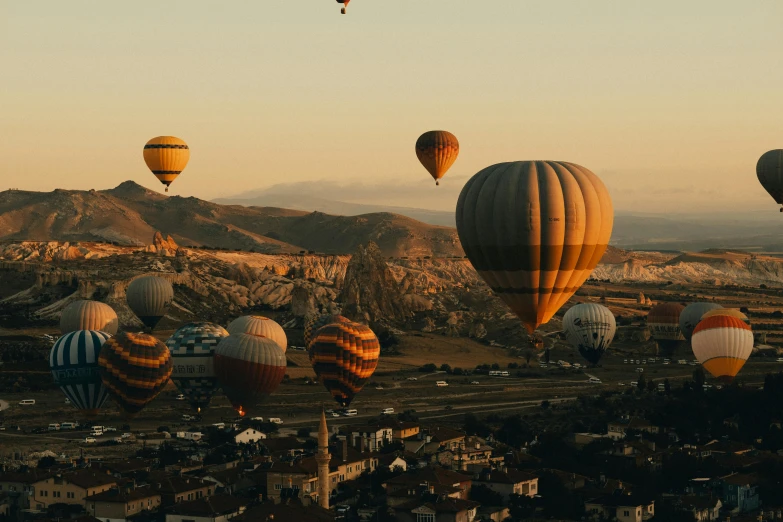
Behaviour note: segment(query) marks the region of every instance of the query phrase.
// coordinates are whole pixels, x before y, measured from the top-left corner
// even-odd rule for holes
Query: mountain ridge
[[[0,240],[23,241],[105,241],[132,246],[147,245],[157,231],[173,237],[179,245],[253,251],[263,253],[294,253],[312,251],[333,254],[347,254],[371,240],[376,242],[384,256],[463,256],[462,249],[454,229],[422,223],[406,216],[389,213],[374,213],[355,216],[338,216],[317,212],[308,212],[272,207],[247,207],[236,205],[223,205],[192,197],[166,196],[144,188],[132,181],[127,181],[111,189],[86,191],[57,189],[51,192],[40,192],[11,190],[0,192]]]

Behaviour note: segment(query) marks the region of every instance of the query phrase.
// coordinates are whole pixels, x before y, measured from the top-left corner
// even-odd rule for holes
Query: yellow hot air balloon
[[[446,173],[456,160],[459,153],[459,143],[456,137],[448,131],[427,131],[418,138],[415,148],[418,159],[436,181],[436,185],[439,185],[439,181]]]
[[[166,185],[165,191],[168,192],[168,187],[185,168],[187,166],[190,156],[189,148],[187,144],[179,138],[171,136],[159,136],[148,141],[144,147],[143,154],[145,162],[149,168],[162,184]]]
[[[461,191],[456,210],[457,231],[463,248],[472,265],[492,289],[520,319],[531,334],[539,325],[547,322],[587,279],[607,248],[613,225],[613,209],[609,193],[599,178],[588,169],[572,163],[548,161],[521,161],[494,165],[486,168],[472,177]]]
[[[714,315],[700,321],[694,330],[691,341],[693,352],[697,359],[708,372],[718,379],[725,382],[731,382],[744,365],[752,352],[754,341],[751,327],[739,318],[725,315]]]

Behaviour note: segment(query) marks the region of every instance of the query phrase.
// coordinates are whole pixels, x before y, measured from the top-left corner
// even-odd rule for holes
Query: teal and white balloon
[[[59,386],[71,403],[88,416],[94,416],[103,405],[109,396],[101,380],[98,365],[98,359],[102,346],[112,336],[105,332],[90,330],[78,330],[66,334],[56,341],[50,353],[49,362],[55,383]]]
[[[563,318],[563,329],[570,344],[576,348],[585,359],[593,365],[597,364],[611,343],[616,333],[616,321],[614,316],[608,308],[602,305],[593,303],[583,303],[571,307],[565,314]]]
[[[679,322],[682,333],[686,340],[690,342],[694,330],[700,321],[703,315],[710,311],[723,308],[721,305],[715,303],[701,302],[698,302],[687,305],[680,314]]]
[[[215,374],[213,365],[215,348],[220,341],[229,335],[228,331],[218,325],[206,322],[199,322],[186,324],[177,330],[166,342],[172,356],[173,369],[171,379],[186,398],[193,409],[199,412],[208,405],[219,387]]]

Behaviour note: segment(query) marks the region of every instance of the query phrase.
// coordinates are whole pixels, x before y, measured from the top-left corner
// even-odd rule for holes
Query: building
[[[493,448],[486,444],[484,440],[477,437],[467,437],[462,445],[456,450],[450,450],[454,454],[452,464],[458,469],[467,470],[469,466],[473,469],[477,469],[489,466],[492,460]]]
[[[685,510],[692,513],[697,522],[717,521],[719,518],[719,513],[723,504],[720,499],[709,496],[687,496],[680,499],[680,506]]]
[[[50,505],[59,503],[70,504],[77,504],[86,507],[85,501],[87,497],[107,491],[117,486],[117,479],[105,471],[86,469],[71,473],[61,474],[46,478],[32,484],[33,494],[31,501],[31,509],[46,510]]]
[[[429,492],[433,494],[444,494],[465,500],[468,500],[473,481],[471,476],[443,468],[432,466],[418,469],[413,473],[406,473],[390,479],[382,484],[388,496],[400,492],[404,492],[404,496],[409,496],[419,493],[414,491],[423,484],[429,489],[436,486],[443,486],[448,489]]]
[[[420,431],[420,427],[418,423],[410,422],[397,422],[392,425],[392,442],[401,441],[418,435]]]
[[[473,480],[473,485],[477,485],[481,484],[503,496],[503,504],[507,505],[511,495],[523,495],[531,498],[538,494],[538,477],[529,473],[513,469],[509,469],[505,471],[485,469]]]
[[[329,452],[328,431],[325,414],[323,409],[318,434],[318,451],[315,457],[317,465],[317,476],[318,480],[317,487],[317,501],[319,506],[325,509],[329,509],[329,495],[330,489],[329,480],[329,476],[331,456]]]
[[[396,518],[400,522],[474,522],[480,504],[473,501],[447,497],[438,497],[430,500],[415,500],[394,509]]]
[[[637,417],[625,417],[609,423],[608,424],[608,436],[614,440],[620,440],[625,438],[627,430],[631,430],[655,434],[659,433],[660,429],[656,426],[651,424],[644,419]]]
[[[654,517],[654,501],[646,498],[632,495],[614,494],[602,497],[585,502],[585,511],[594,519],[598,519],[603,516],[606,519],[615,519],[619,522],[641,522],[646,521]]]
[[[258,431],[253,428],[246,428],[246,429],[235,432],[233,436],[235,444],[246,444],[256,442],[260,440],[265,440],[267,437],[265,433]]]
[[[30,509],[33,496],[33,484],[53,475],[50,473],[45,473],[38,470],[33,470],[28,472],[0,472],[0,494],[7,494],[7,500],[10,506],[11,510],[22,509]]]
[[[398,468],[403,471],[407,471],[408,467],[407,461],[400,456],[392,453],[393,454],[388,454],[379,456],[379,467],[383,467],[392,470]]]
[[[124,522],[129,517],[145,511],[151,511],[159,508],[161,504],[161,495],[149,487],[141,487],[139,488],[114,488],[104,492],[89,496],[85,500],[88,513],[104,522]]]
[[[735,473],[727,476],[721,477],[720,481],[722,494],[721,499],[725,507],[738,510],[739,513],[745,513],[759,509],[760,503],[759,494],[757,488],[757,476],[750,474],[741,474]]]
[[[169,506],[177,503],[191,501],[211,496],[214,493],[216,486],[214,482],[202,480],[185,476],[167,476],[153,475],[148,479],[152,487],[161,497],[161,502],[163,506]]]
[[[427,430],[427,442],[437,443],[442,449],[456,451],[465,444],[465,434],[460,431],[445,427],[435,427]]]
[[[351,445],[355,448],[365,451],[377,452],[384,446],[391,443],[393,438],[393,428],[377,425],[365,425],[363,426],[354,426],[347,429],[346,433],[350,434],[351,440]]]
[[[247,510],[233,519],[236,522],[281,521],[310,522],[334,522],[336,513],[311,503],[307,498],[299,500],[297,499],[291,499],[290,501],[277,503],[269,502],[253,507]]]
[[[248,500],[234,497],[229,495],[214,495],[214,496],[177,504],[171,508],[170,512],[166,514],[166,522],[225,522],[243,513],[249,502]]]

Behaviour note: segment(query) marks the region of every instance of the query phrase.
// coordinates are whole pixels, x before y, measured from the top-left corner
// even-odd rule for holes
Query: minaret
[[[329,452],[329,437],[325,414],[322,408],[322,413],[318,435],[318,451],[315,457],[318,465],[318,502],[321,507],[329,509],[329,463],[331,459]]]

